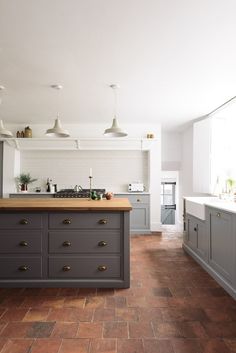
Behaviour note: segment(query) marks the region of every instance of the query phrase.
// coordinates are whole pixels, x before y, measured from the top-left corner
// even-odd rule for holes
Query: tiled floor
[[[205,272],[188,256],[184,253],[181,247],[181,237],[175,232],[157,236],[137,236],[132,238],[132,252],[131,256],[132,270],[132,284],[130,289],[123,290],[77,289],[0,289],[0,353],[144,353],[229,353],[236,352],[236,302]]]

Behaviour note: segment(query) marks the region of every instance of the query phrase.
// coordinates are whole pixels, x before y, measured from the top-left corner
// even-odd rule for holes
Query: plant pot
[[[21,192],[27,192],[28,188],[27,189],[27,184],[21,184]]]

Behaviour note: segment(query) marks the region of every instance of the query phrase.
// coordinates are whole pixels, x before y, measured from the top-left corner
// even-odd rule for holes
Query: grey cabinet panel
[[[38,229],[42,228],[42,218],[41,214],[29,213],[18,212],[10,213],[6,213],[2,212],[4,213],[0,213],[0,229],[20,229],[24,230],[31,229]]]
[[[119,229],[121,225],[121,216],[120,212],[103,212],[105,213],[100,212],[86,213],[87,212],[81,213],[75,213],[53,213],[49,215],[49,227],[52,229],[81,229],[85,228],[89,229],[93,229],[95,228],[100,230],[105,229]]]
[[[115,253],[119,253],[121,249],[121,239],[119,231],[85,231],[54,231],[49,232],[49,252],[52,253]]]
[[[208,245],[205,222],[204,222],[197,218],[193,216],[187,215],[186,218],[186,231],[184,235],[184,242],[195,251],[198,255],[204,259],[207,259],[208,249]]]
[[[130,213],[130,224],[131,232],[138,234],[139,233],[149,233],[150,231],[150,195],[146,194],[145,195],[141,194],[117,194],[114,196],[121,198],[128,198],[132,206],[132,210]]]
[[[231,282],[233,281],[234,267],[234,256],[235,252],[234,245],[234,240],[235,234],[233,234],[233,225],[232,214],[229,214],[220,210],[211,209],[209,215],[209,220],[210,222],[209,227],[210,231],[209,236],[209,262],[213,268],[217,270],[221,275]]]
[[[120,261],[120,256],[108,257],[94,257],[96,256],[85,258],[87,257],[68,257],[49,257],[49,277],[54,278],[62,277],[63,278],[100,278],[118,278],[121,276]]]
[[[42,264],[41,257],[4,257],[0,258],[0,278],[13,278],[17,279],[34,278],[41,278],[42,276]]]
[[[37,231],[9,230],[2,230],[0,234],[0,253],[11,253],[22,254],[37,253],[41,253],[42,249],[42,235],[41,231]]]

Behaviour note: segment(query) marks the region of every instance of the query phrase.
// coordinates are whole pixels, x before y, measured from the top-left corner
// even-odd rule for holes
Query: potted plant
[[[27,191],[28,189],[28,184],[32,183],[38,179],[35,179],[31,178],[30,174],[29,173],[25,174],[26,173],[21,173],[16,179],[19,184],[20,184],[21,190],[22,191]]]

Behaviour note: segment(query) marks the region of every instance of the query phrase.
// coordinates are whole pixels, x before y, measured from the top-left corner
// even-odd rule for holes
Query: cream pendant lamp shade
[[[119,126],[117,120],[116,116],[114,119],[113,117],[113,120],[111,128],[106,129],[104,133],[104,135],[108,136],[109,137],[123,137],[127,136],[127,133],[122,130]]]
[[[4,128],[3,122],[4,121],[0,120],[0,137],[7,138],[9,138],[13,137],[13,136],[12,132]]]
[[[70,135],[68,131],[62,128],[62,126],[59,118],[58,117],[55,121],[54,127],[46,131],[46,136],[53,137],[69,137]]]
[[[119,127],[116,115],[117,107],[117,95],[116,91],[119,87],[119,85],[113,84],[109,87],[112,88],[114,93],[114,116],[112,124],[112,126],[104,131],[104,135],[108,137],[124,137],[128,134]]]
[[[47,130],[46,132],[46,136],[51,137],[57,137],[62,138],[71,136],[70,135],[68,131],[62,128],[61,122],[58,115],[57,114],[57,119],[55,119],[55,123],[53,128]],[[62,90],[63,86],[59,84],[52,84],[50,87],[58,91]]]

